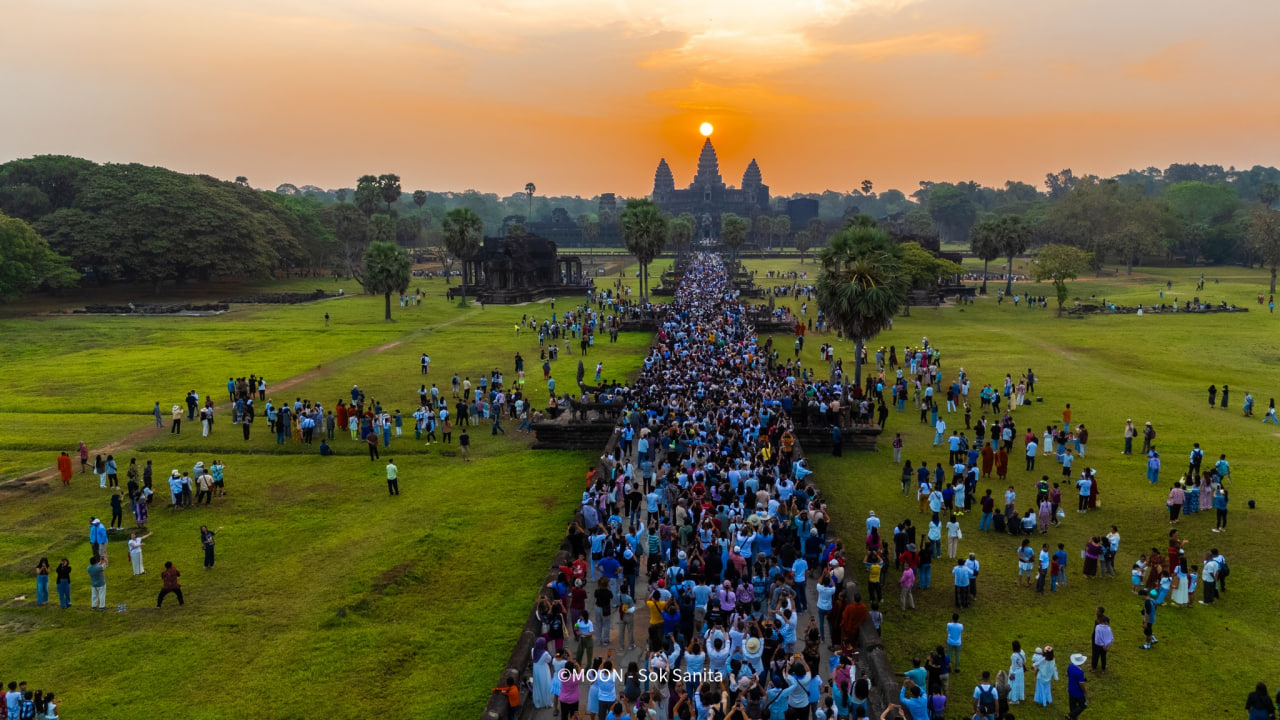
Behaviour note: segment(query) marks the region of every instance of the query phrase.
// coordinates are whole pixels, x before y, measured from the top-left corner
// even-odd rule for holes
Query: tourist
[[[1149,650],[1157,641],[1153,634],[1153,630],[1156,618],[1158,590],[1151,589],[1144,598],[1142,611],[1143,625],[1143,631],[1145,638],[1145,642],[1139,649]]]
[[[63,557],[55,570],[56,580],[56,584],[59,600],[60,607],[65,609],[71,606],[70,597],[72,568],[68,559]]]
[[[136,532],[130,534],[130,539],[128,542],[129,552],[134,576],[145,574],[143,562],[142,546],[145,539],[151,536],[151,533],[139,537]]]
[[[1249,694],[1246,700],[1245,708],[1249,713],[1248,720],[1276,720],[1276,707],[1264,682],[1257,682],[1254,691]]]
[[[162,582],[162,588],[157,597],[156,607],[160,608],[166,595],[171,593],[175,595],[180,606],[184,605],[184,598],[180,584],[178,580],[181,574],[171,561],[166,561],[164,564],[165,569],[161,572]]]
[[[399,495],[398,476],[398,468],[394,463],[394,459],[389,459],[386,468],[386,476],[389,495]]]
[[[1025,698],[1025,676],[1027,660],[1025,653],[1022,649],[1019,641],[1015,640],[1012,644],[1012,649],[1008,679],[1010,690],[1008,697],[1009,704],[1014,705],[1021,703]]]
[[[36,603],[38,607],[47,604],[49,597],[49,579],[50,565],[47,557],[42,557],[38,562],[36,568]]]
[[[1067,717],[1071,720],[1076,720],[1086,707],[1087,703],[1087,683],[1082,667],[1087,659],[1083,654],[1075,653],[1070,656],[1070,664],[1067,671],[1069,710]]]
[[[1036,685],[1034,701],[1047,708],[1052,702],[1052,682],[1058,680],[1059,676],[1054,655],[1054,650],[1052,646],[1045,646],[1042,650],[1037,647],[1031,661],[1036,673]]]
[[[106,610],[106,581],[104,569],[98,556],[94,555],[90,559],[87,573],[90,579],[91,601],[91,609],[96,610]]]
[[[207,570],[213,568],[215,560],[215,537],[217,533],[221,531],[222,527],[212,531],[205,525],[201,525],[200,530],[201,545],[204,551],[204,563],[203,567]]]
[[[105,565],[107,557],[107,545],[109,541],[107,530],[102,524],[98,518],[93,517],[90,524],[89,539],[91,546],[93,556],[101,559]]]

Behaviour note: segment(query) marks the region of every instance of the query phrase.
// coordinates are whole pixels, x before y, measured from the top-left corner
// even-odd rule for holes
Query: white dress
[[[130,559],[131,559],[133,574],[138,575],[144,573],[142,550],[142,539],[132,539],[128,541]]]
[[[1009,680],[1010,690],[1008,698],[1009,703],[1016,703],[1025,700],[1025,673],[1026,657],[1024,651],[1019,651],[1011,654],[1011,659],[1009,673]]]

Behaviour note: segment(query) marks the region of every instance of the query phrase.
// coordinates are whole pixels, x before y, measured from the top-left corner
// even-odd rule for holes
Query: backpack
[[[1224,556],[1218,556],[1217,561],[1219,566],[1219,570],[1217,574],[1217,579],[1220,580],[1226,579],[1229,575],[1230,571]]]
[[[995,711],[997,703],[996,693],[993,685],[978,685],[979,694],[978,699],[979,710],[984,713],[990,713]]]
[[[30,700],[24,700],[21,705],[19,718],[22,720],[34,720],[36,711],[34,702]]]

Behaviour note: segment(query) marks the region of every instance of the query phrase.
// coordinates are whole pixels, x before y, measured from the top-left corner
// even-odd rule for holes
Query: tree
[[[249,187],[249,182],[246,176],[241,175],[236,177],[234,181],[235,184],[241,186],[245,187]]]
[[[988,218],[976,224],[971,231],[970,236],[971,250],[975,256],[984,261],[983,279],[980,291],[984,296],[987,292],[987,275],[989,262],[999,257],[1002,249],[999,239],[999,218]]]
[[[772,231],[772,219],[766,215],[757,215],[753,221],[753,232],[758,246],[763,245],[767,250],[770,245],[770,238]]]
[[[789,215],[781,214],[774,217],[772,223],[772,230],[774,234],[779,240],[779,246],[785,246],[791,234],[791,219]]]
[[[900,273],[912,289],[935,291],[944,277],[958,275],[962,272],[962,268],[956,263],[940,258],[915,242],[901,243],[902,253],[900,263]]]
[[[381,189],[378,177],[373,175],[363,175],[358,180],[354,195],[354,203],[369,219],[376,210],[381,199]]]
[[[692,241],[695,230],[693,222],[683,216],[674,218],[668,222],[668,238],[670,243],[677,252],[681,252],[687,249]]]
[[[648,266],[662,251],[667,241],[667,224],[656,204],[651,199],[641,199],[628,199],[620,218],[621,228],[624,244],[629,252],[634,255],[641,266],[641,301],[648,300]]]
[[[408,288],[410,279],[411,262],[405,250],[394,243],[380,241],[371,243],[364,257],[363,288],[371,294],[383,293],[385,301],[385,320],[391,321],[391,293],[403,294]]]
[[[870,179],[864,179],[861,183],[861,191],[864,195],[868,196],[872,196],[874,184]]]
[[[394,220],[395,241],[399,246],[409,248],[418,247],[422,232],[422,222],[420,217],[401,216]]]
[[[1046,174],[1046,185],[1050,199],[1058,199],[1064,196],[1074,188],[1079,179],[1074,176],[1073,172],[1069,167],[1057,173],[1050,173]]]
[[[401,184],[399,176],[395,174],[384,174],[377,177],[379,196],[386,204],[388,216],[392,214],[392,210],[391,205],[401,197],[402,193]]]
[[[1063,306],[1067,298],[1066,281],[1074,279],[1082,272],[1090,267],[1091,261],[1090,254],[1072,246],[1057,244],[1049,244],[1042,247],[1036,254],[1033,266],[1033,276],[1037,283],[1046,280],[1052,281],[1055,287],[1058,306],[1058,315],[1061,316]]]
[[[423,190],[420,189],[413,191],[412,198],[420,213],[427,200],[427,193]]]
[[[998,222],[998,228],[997,239],[1000,252],[1007,259],[1006,287],[1005,294],[1012,294],[1013,257],[1026,251],[1031,237],[1031,229],[1020,216],[1004,216]]]
[[[1251,247],[1258,255],[1263,265],[1270,269],[1270,294],[1275,295],[1277,283],[1277,271],[1280,266],[1280,213],[1265,206],[1261,206],[1252,215],[1247,237]]]
[[[1187,261],[1194,264],[1202,254],[1212,261],[1222,261],[1226,259],[1223,245],[1231,245],[1236,235],[1235,216],[1240,201],[1235,188],[1229,185],[1215,184],[1198,181],[1188,181],[1169,185],[1162,199],[1163,204],[1173,216],[1172,234],[1178,236],[1180,248]],[[1158,213],[1158,208],[1140,208],[1145,213],[1151,216]]]
[[[321,218],[332,231],[337,240],[341,265],[346,274],[355,278],[360,272],[358,265],[366,250],[368,239],[368,221],[354,204],[340,204],[327,209]]]
[[[862,357],[865,344],[888,326],[904,302],[908,288],[900,267],[903,249],[882,229],[859,226],[843,229],[832,239],[820,256],[821,269],[817,282],[818,305],[827,316],[855,345],[855,385],[861,386]]]
[[[928,195],[928,212],[943,241],[954,244],[963,243],[968,237],[969,231],[976,219],[976,210],[966,191],[948,183],[933,185]]]
[[[528,203],[528,211],[527,215],[529,223],[533,221],[532,210],[532,200],[537,188],[533,182],[527,182],[524,188]]]
[[[1258,196],[1259,201],[1265,206],[1269,208],[1280,198],[1280,185],[1275,182],[1267,182],[1259,189]]]
[[[584,244],[589,248],[593,248],[595,243],[599,236],[600,222],[590,214],[584,213],[577,217],[576,222],[582,233]]]
[[[335,196],[338,203],[342,204],[346,202],[347,194],[348,194],[346,189],[340,189],[335,192]]]
[[[389,242],[394,243],[396,238],[396,231],[394,223],[389,215],[379,213],[372,216],[367,226],[368,234],[368,239],[370,244],[378,242]]]
[[[466,306],[466,292],[468,277],[467,262],[473,257],[480,247],[480,240],[483,224],[479,216],[470,208],[455,208],[447,213],[442,225],[445,246],[449,254],[463,264],[461,305]]]
[[[0,213],[0,301],[8,301],[41,287],[59,288],[72,286],[78,281],[80,274],[68,266],[68,259],[54,252],[46,241],[26,222]]]
[[[794,235],[794,246],[800,255],[802,266],[808,250],[812,248],[812,236],[808,230],[801,230]]]
[[[736,260],[739,249],[745,241],[749,228],[747,219],[731,212],[722,213],[720,236],[721,242],[731,251],[732,257]]]

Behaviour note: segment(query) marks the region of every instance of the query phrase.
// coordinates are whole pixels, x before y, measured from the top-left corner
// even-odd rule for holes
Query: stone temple
[[[708,137],[700,153],[696,175],[686,189],[676,189],[674,177],[665,159],[660,160],[655,173],[652,197],[659,208],[673,216],[688,212],[701,219],[707,215],[713,227],[719,227],[721,213],[729,212],[750,218],[769,211],[770,194],[768,185],[763,184],[761,172],[754,158],[743,173],[740,187],[727,186],[721,177],[716,152]]]

